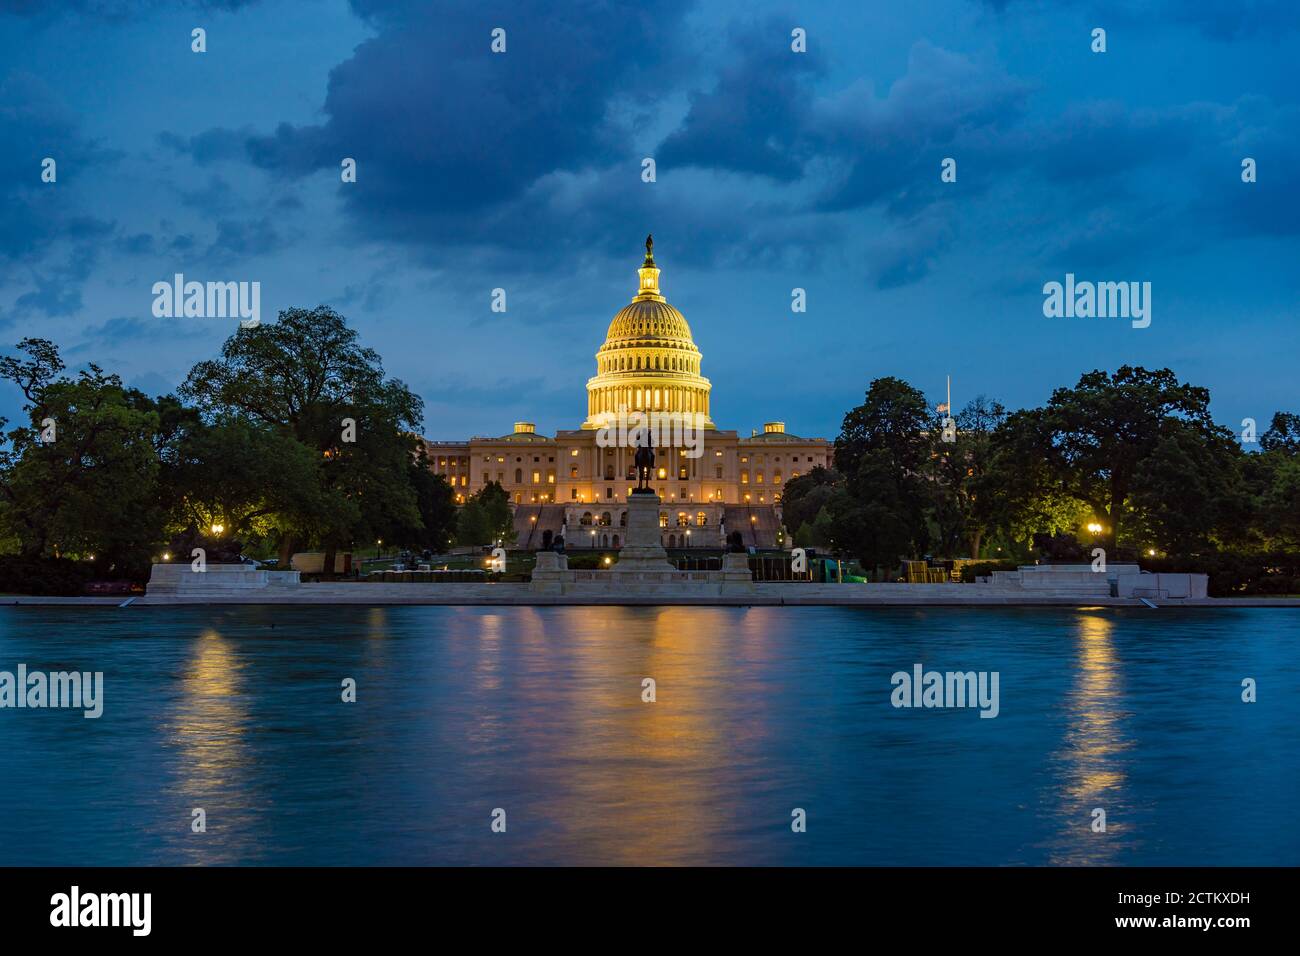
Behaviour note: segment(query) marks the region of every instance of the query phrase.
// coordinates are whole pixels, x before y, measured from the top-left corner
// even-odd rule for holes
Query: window
[[[782,473],[780,469],[778,469],[774,472],[773,481],[774,484],[782,484]]]
[[[570,451],[571,457],[577,457],[579,453],[579,449],[573,447]]]
[[[535,469],[532,473],[532,484],[541,484],[541,473]]]
[[[523,474],[522,469],[516,468],[514,480],[516,484],[522,484],[523,480]]]
[[[571,465],[569,474],[571,479],[578,479],[578,465]]]
[[[612,499],[614,496],[614,492],[612,487],[607,487],[605,493],[606,499]]]
[[[756,484],[764,484],[764,474],[761,470],[755,473],[755,480]]]
[[[555,484],[556,477],[554,469],[547,469],[547,483],[552,485]]]
[[[683,465],[679,467],[678,472],[678,476],[679,480],[687,480],[688,476],[688,471],[687,466]]]
[[[705,527],[707,523],[707,514],[703,511],[699,511],[696,516],[696,524],[700,527]]]
[[[603,512],[600,518],[600,525],[606,527],[612,524],[611,512]]]
[[[583,526],[588,526],[592,524],[592,514],[589,512],[584,512],[580,520],[580,524]]]
[[[677,527],[685,527],[689,526],[689,519],[686,512],[679,512],[677,515]]]
[[[605,470],[605,480],[612,480],[614,477],[614,465],[606,465]]]
[[[748,470],[742,470],[740,473],[740,484],[745,485],[749,483],[749,474]]]
[[[571,500],[576,500],[578,496],[578,491],[576,487],[571,489]]]
[[[715,477],[720,480],[723,476],[723,466],[719,465],[715,469],[716,472]]]
[[[659,524],[661,528],[668,528],[668,517],[667,513],[660,513],[659,518]]]
[[[666,479],[667,475],[667,471],[666,468],[660,467],[657,472],[657,477],[661,480]]]

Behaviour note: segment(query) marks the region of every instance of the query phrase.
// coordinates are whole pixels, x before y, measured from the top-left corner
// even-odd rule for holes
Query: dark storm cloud
[[[82,207],[67,200],[68,189],[89,181],[96,168],[115,161],[119,154],[107,150],[80,134],[74,115],[43,81],[26,73],[11,73],[0,80],[0,205],[0,283],[4,283],[4,265],[35,258],[56,240],[90,238],[107,232],[112,225],[74,211]],[[57,182],[42,182],[42,162],[48,156],[56,161]]]
[[[815,152],[815,138],[809,134],[813,96],[811,80],[823,72],[815,53],[796,54],[791,51],[787,20],[767,20],[762,26],[752,25],[731,32],[728,47],[739,52],[735,60],[723,67],[712,91],[692,93],[690,110],[679,129],[669,136],[657,151],[657,158],[666,166],[689,165],[760,174],[785,183],[802,177],[804,164]]]
[[[609,103],[641,81],[649,79],[676,55],[673,37],[684,3],[624,6],[594,2],[559,5],[533,3],[491,12],[474,3],[444,6],[362,3],[353,6],[377,25],[380,32],[331,72],[324,108],[327,122],[316,126],[283,126],[249,144],[256,165],[293,178],[321,169],[337,170],[344,156],[357,159],[358,182],[343,191],[350,210],[366,233],[409,239],[431,234],[447,213],[472,216],[520,199],[533,184],[556,171],[579,172],[609,164],[627,148],[630,132],[609,121]],[[489,53],[490,33],[498,25],[507,31],[507,54]]]

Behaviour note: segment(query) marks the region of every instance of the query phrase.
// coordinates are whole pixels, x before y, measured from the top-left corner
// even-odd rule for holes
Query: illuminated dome
[[[701,413],[705,427],[714,427],[709,415],[710,382],[699,374],[702,355],[694,343],[690,328],[682,314],[666,301],[659,288],[659,273],[653,257],[653,239],[647,236],[645,260],[639,270],[639,292],[611,321],[605,342],[596,354],[598,375],[588,380],[588,416],[583,428],[598,428],[622,410],[648,412]]]

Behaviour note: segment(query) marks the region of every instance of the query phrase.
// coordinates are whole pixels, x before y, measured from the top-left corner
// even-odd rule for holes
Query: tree
[[[833,497],[826,506],[831,520],[831,544],[836,550],[857,556],[865,568],[885,569],[887,573],[898,567],[901,558],[916,553],[916,517],[911,503],[904,500],[893,464],[884,449],[878,449],[865,455],[859,463],[856,480]]]
[[[1261,447],[1266,451],[1281,451],[1294,456],[1300,449],[1300,415],[1278,411],[1273,415],[1269,429],[1259,439]]]
[[[194,528],[209,540],[257,543],[275,538],[280,523],[304,524],[323,509],[315,454],[287,433],[261,428],[244,419],[225,417],[208,424],[195,417],[182,429],[164,463],[161,480],[161,496],[168,506],[172,533]]]
[[[23,553],[30,556],[95,555],[100,566],[127,574],[149,564],[151,551],[161,538],[164,514],[158,495],[159,458],[156,444],[160,420],[157,405],[140,391],[124,387],[120,379],[91,364],[74,379],[57,377],[64,367],[56,347],[45,339],[23,339],[18,348],[30,358],[0,358],[0,375],[14,382],[24,394],[31,423],[7,432],[9,449],[0,453],[0,498],[5,504],[0,516],[6,532],[18,538]]]
[[[237,330],[223,345],[221,359],[196,364],[180,391],[207,416],[238,416],[260,427],[287,433],[315,454],[320,495],[306,499],[317,505],[311,513],[280,515],[281,557],[286,562],[297,541],[312,541],[324,547],[326,567],[332,567],[335,549],[422,525],[416,491],[410,480],[410,464],[419,449],[416,433],[422,421],[423,403],[398,380],[385,379],[379,354],[358,344],[356,334],[334,310],[321,306],[314,310],[290,309],[280,312],[277,323]]]
[[[1141,465],[1174,428],[1184,428],[1182,440],[1212,442],[1221,439],[1225,431],[1214,424],[1208,410],[1209,390],[1179,382],[1172,371],[1123,366],[1113,376],[1100,370],[1084,374],[1074,388],[1056,389],[1045,407],[1011,414],[998,430],[996,442],[1003,477],[1013,469],[1034,477],[1033,497],[1058,492],[1087,505],[1104,527],[1103,541],[1113,554],[1131,496],[1140,489]]]
[[[810,472],[787,481],[781,496],[782,521],[787,528],[798,529],[815,521],[837,488],[843,486],[843,478],[837,471],[817,465]]]
[[[927,448],[926,432],[934,425],[934,419],[921,392],[900,379],[888,377],[874,380],[870,385],[863,403],[845,414],[840,434],[835,441],[835,469],[848,477],[856,474],[861,459],[870,452],[880,450],[886,452],[890,461],[901,470],[916,473],[925,459]]]
[[[416,495],[417,505],[420,520],[418,526],[408,526],[393,536],[394,540],[416,549],[438,551],[444,550],[452,541],[457,528],[457,510],[454,490],[445,477],[432,472],[422,447],[417,458],[410,463],[408,477]]]
[[[902,556],[917,553],[928,547],[929,535],[926,519],[926,500],[928,493],[921,471],[929,456],[930,435],[938,424],[921,392],[897,378],[874,379],[867,391],[863,404],[846,413],[835,447],[836,470],[845,475],[848,500],[837,500],[829,508],[835,528],[836,543],[868,563],[894,566]]]
[[[993,434],[1007,417],[1004,407],[980,394],[955,416],[955,434],[952,442],[944,442],[942,429],[931,431],[931,451],[925,471],[928,482],[930,520],[935,530],[933,536],[940,554],[950,558],[962,553],[977,559],[992,516],[992,510],[984,506],[981,483],[990,466],[993,455]]]
[[[475,496],[483,508],[489,532],[493,541],[498,541],[503,545],[515,544],[516,534],[514,530],[513,515],[508,494],[498,482],[492,481],[483,487]]]
[[[1164,551],[1181,555],[1194,555],[1210,550],[1216,537],[1230,537],[1246,518],[1247,509],[1236,459],[1240,457],[1239,446],[1230,436],[1204,432],[1176,419],[1168,422],[1146,458],[1139,463],[1134,473],[1134,491],[1131,497],[1132,512],[1147,532],[1150,541]]]

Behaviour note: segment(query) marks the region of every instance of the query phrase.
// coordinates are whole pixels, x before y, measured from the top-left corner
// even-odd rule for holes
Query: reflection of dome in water
[[[710,382],[699,374],[701,358],[684,315],[666,301],[659,289],[659,273],[652,252],[653,240],[647,237],[645,260],[640,270],[639,294],[612,319],[605,342],[596,354],[598,374],[587,382],[589,409],[585,428],[599,428],[607,416],[616,416],[621,408],[627,411],[701,413],[706,427],[713,427],[709,414]]]

